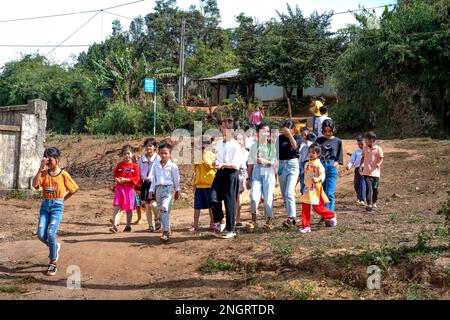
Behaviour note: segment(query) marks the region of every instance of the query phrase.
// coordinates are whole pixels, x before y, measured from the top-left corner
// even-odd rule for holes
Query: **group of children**
[[[273,229],[273,203],[276,181],[278,176],[285,208],[289,217],[282,224],[288,227],[296,225],[295,188],[299,181],[301,186],[302,222],[298,229],[302,233],[311,232],[310,219],[312,209],[319,214],[327,226],[332,227],[338,225],[334,208],[334,195],[337,179],[337,167],[343,164],[342,140],[334,136],[334,124],[330,118],[321,121],[321,132],[323,136],[317,138],[308,128],[302,128],[299,135],[295,134],[295,125],[292,120],[285,120],[281,127],[280,135],[275,144],[271,139],[271,127],[262,121],[256,128],[256,137],[251,143],[244,133],[234,133],[232,119],[222,121],[221,128],[223,139],[212,146],[214,139],[205,135],[200,138],[201,159],[194,164],[194,223],[189,231],[199,231],[200,210],[209,209],[210,226],[219,237],[226,239],[234,237],[236,227],[242,226],[240,214],[240,196],[246,190],[250,190],[250,202],[251,220],[246,227],[253,230],[257,225],[258,207],[263,203],[265,223],[263,227],[267,230]],[[171,235],[170,216],[173,199],[178,200],[180,196],[180,175],[178,167],[171,159],[172,145],[165,143],[158,144],[154,138],[148,138],[144,143],[144,153],[136,162],[133,148],[127,144],[121,150],[122,159],[115,167],[113,176],[115,181],[111,233],[118,233],[120,211],[126,211],[127,221],[124,232],[131,232],[132,213],[136,208],[145,207],[150,233],[162,228],[161,241],[168,241]],[[47,271],[48,276],[56,274],[61,244],[56,241],[56,234],[63,215],[64,202],[78,190],[78,186],[66,171],[59,167],[60,151],[53,147],[45,150],[39,170],[32,182],[34,188],[43,190],[43,199],[39,215],[38,238],[48,246],[50,262]],[[358,149],[352,153],[346,169],[355,168],[354,183],[358,204],[366,206],[368,212],[377,208],[378,189],[383,152],[380,146],[376,145],[376,135],[372,131],[357,139]],[[222,201],[225,205],[226,217],[222,209]],[[138,221],[142,218],[138,211]]]

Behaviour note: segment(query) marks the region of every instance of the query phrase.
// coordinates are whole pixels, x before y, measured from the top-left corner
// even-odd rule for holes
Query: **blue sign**
[[[156,79],[149,78],[145,78],[144,81],[144,92],[149,93],[155,93],[156,91]]]

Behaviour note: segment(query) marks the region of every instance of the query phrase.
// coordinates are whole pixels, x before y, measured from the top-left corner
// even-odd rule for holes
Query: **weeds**
[[[390,217],[390,221],[392,222],[396,222],[398,219],[398,214],[395,212],[396,213],[392,213]]]
[[[340,225],[339,225],[334,229],[340,233],[344,233],[348,231],[349,229],[350,231],[350,228],[346,226]]]
[[[316,248],[311,254],[311,256],[316,257],[320,257],[324,256],[325,252],[324,250],[320,248]]]
[[[434,235],[440,237],[445,237],[449,235],[449,229],[445,227],[437,227],[434,231]]]
[[[12,190],[7,196],[8,199],[13,199],[24,200],[28,199],[30,195],[29,194],[27,191],[16,190]]]
[[[233,271],[238,269],[238,265],[232,262],[220,261],[208,257],[203,263],[200,268],[201,272],[210,274],[215,273],[222,271]]]
[[[27,292],[27,290],[19,287],[13,286],[8,286],[4,287],[0,287],[0,292],[3,293],[7,293],[11,294],[16,293],[23,293]]]
[[[423,286],[419,284],[414,284],[410,286],[409,286],[406,292],[405,297],[406,300],[435,300],[436,298],[435,294],[431,291],[427,289]]]

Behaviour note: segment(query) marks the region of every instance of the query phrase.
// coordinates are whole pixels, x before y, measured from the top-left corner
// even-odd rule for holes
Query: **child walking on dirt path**
[[[319,159],[321,151],[321,146],[315,143],[308,148],[310,160],[305,166],[304,173],[305,171],[305,189],[303,195],[301,196],[302,208],[302,227],[298,228],[301,233],[307,233],[311,232],[310,223],[310,217],[312,209],[323,218],[324,218],[328,226],[333,227],[337,224],[336,214],[324,207],[324,203],[328,203],[329,200],[322,187],[322,184],[325,180],[325,169]]]
[[[119,232],[117,226],[120,215],[119,214],[120,210],[126,211],[127,217],[127,222],[124,232],[131,232],[131,226],[133,211],[135,208],[135,193],[134,189],[139,180],[139,169],[138,164],[132,161],[133,157],[133,149],[129,144],[122,147],[121,153],[123,160],[116,165],[114,172],[114,178],[116,183],[115,190],[115,194],[113,202],[113,224],[109,232],[115,233]]]
[[[194,164],[194,179],[193,183],[194,187],[194,223],[189,230],[190,232],[199,231],[199,222],[200,214],[202,209],[208,209],[210,218],[210,228],[214,229],[215,227],[213,215],[209,199],[210,189],[217,171],[213,167],[213,162],[215,158],[215,154],[211,151],[206,149],[211,145],[211,138],[207,136],[202,136],[200,140],[202,151],[202,160],[198,163]]]
[[[235,139],[241,147],[242,153],[242,163],[239,169],[239,183],[237,199],[236,206],[236,214],[235,219],[236,227],[242,227],[242,224],[240,220],[242,204],[241,203],[241,196],[244,191],[246,191],[246,182],[248,174],[247,173],[247,163],[249,155],[249,151],[245,149],[245,139],[243,134],[239,133],[235,135]]]
[[[140,157],[138,162],[141,182],[140,194],[140,198],[141,202],[145,204],[147,222],[149,227],[148,230],[149,232],[153,232],[161,228],[161,224],[157,209],[156,198],[153,196],[151,199],[149,196],[149,191],[152,183],[151,178],[151,173],[155,163],[159,162],[160,158],[157,152],[157,141],[153,138],[147,138],[144,143],[144,154]]]
[[[216,154],[216,158],[213,165],[217,172],[211,187],[210,198],[211,209],[213,210],[214,222],[219,224],[215,231],[215,235],[223,239],[229,239],[236,236],[235,229],[235,223],[236,203],[239,185],[239,178],[238,171],[242,163],[242,149],[238,142],[233,137],[232,129],[233,127],[233,119],[224,119],[221,123],[221,129],[223,140],[217,143]],[[226,222],[222,206],[222,202],[224,202],[226,211]]]
[[[169,240],[171,234],[170,229],[170,215],[172,204],[173,192],[175,188],[175,200],[178,200],[180,195],[180,177],[179,170],[176,164],[171,161],[171,157],[172,145],[165,143],[159,144],[159,153],[160,161],[156,162],[151,173],[151,184],[149,196],[151,199],[155,194],[158,212],[162,222],[163,232],[161,240],[165,242]]]
[[[384,156],[381,147],[375,144],[377,137],[374,132],[370,131],[371,132],[366,133],[364,139],[365,146],[363,149],[361,162],[363,167],[360,167],[360,174],[364,176],[366,184],[366,197],[367,203],[366,210],[371,211],[378,208],[376,204],[378,198],[378,194],[381,163],[382,165]]]
[[[363,149],[364,145],[362,136],[358,136],[356,140],[358,145],[358,149],[354,151],[351,155],[346,167],[347,171],[354,166],[355,167],[354,176],[354,188],[356,193],[357,199],[357,204],[362,206],[366,206],[366,189],[365,178],[360,173],[361,162]]]
[[[267,230],[273,230],[273,200],[275,188],[275,170],[277,164],[276,159],[277,158],[275,146],[269,141],[270,133],[270,126],[262,122],[257,128],[257,143],[251,147],[248,161],[249,169],[249,177],[247,180],[247,188],[250,189],[250,204],[252,219],[252,221],[246,226],[249,231],[253,230],[257,224],[257,210],[260,203],[261,196],[263,195],[264,199],[264,204],[265,222],[264,228]]]
[[[49,256],[50,262],[48,266],[46,274],[52,276],[56,274],[57,270],[57,262],[59,258],[59,253],[62,245],[56,241],[57,233],[63,214],[64,202],[71,197],[74,193],[78,191],[78,187],[66,170],[59,168],[60,151],[56,148],[52,147],[45,150],[43,159],[41,161],[40,167],[32,182],[33,188],[38,189],[42,187],[43,200],[40,207],[39,220],[37,232],[38,238],[49,247]]]

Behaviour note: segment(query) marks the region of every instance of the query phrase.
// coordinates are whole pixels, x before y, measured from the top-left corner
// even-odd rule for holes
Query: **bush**
[[[372,129],[368,126],[367,119],[361,111],[359,107],[352,105],[335,105],[330,111],[330,116],[336,124],[338,132],[353,133],[366,131]]]
[[[92,117],[87,119],[87,126],[88,130],[94,133],[115,134],[119,133],[126,134],[135,134],[142,130],[143,126],[144,118],[143,112],[139,110],[137,104],[133,103],[128,104],[118,100],[117,102],[109,104],[106,108],[104,115],[101,119]]]

